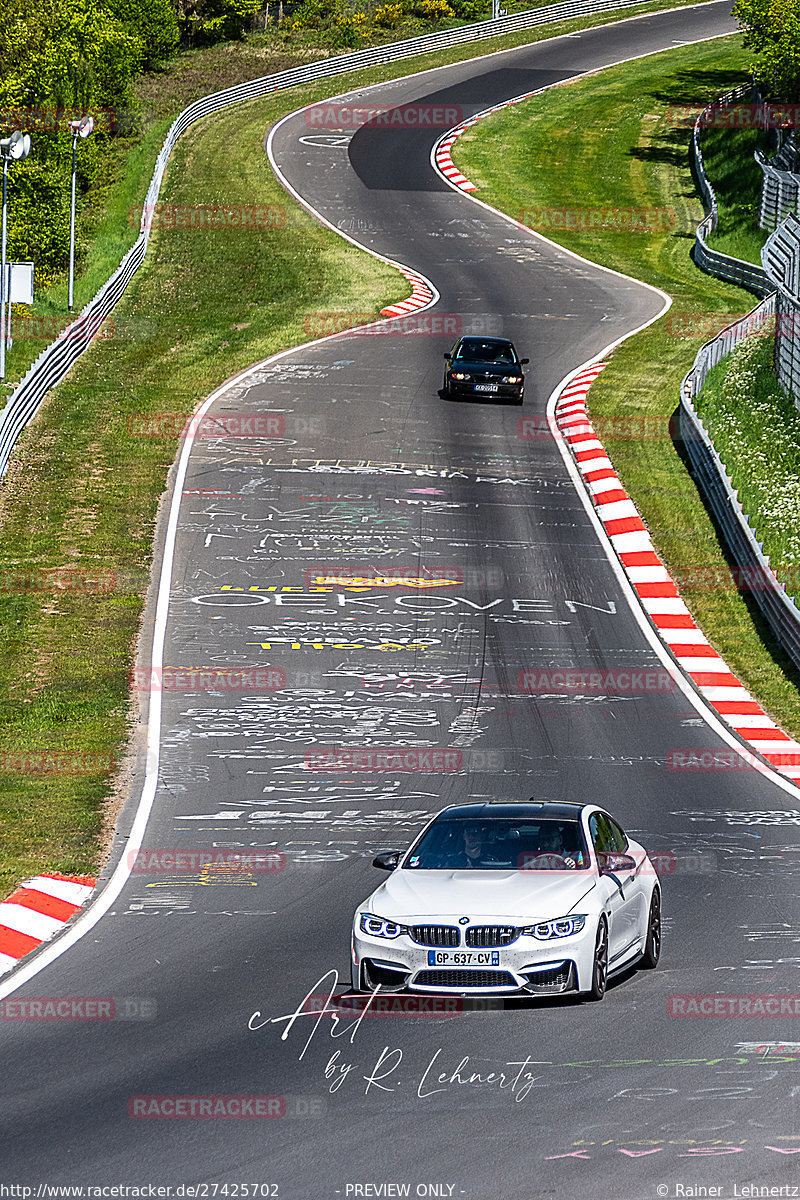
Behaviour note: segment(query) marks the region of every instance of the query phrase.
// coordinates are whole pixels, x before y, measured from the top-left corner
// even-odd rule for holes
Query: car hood
[[[412,918],[436,922],[456,920],[461,916],[484,919],[521,917],[531,922],[565,916],[597,886],[596,876],[588,872],[544,871],[415,870],[397,869],[369,898],[364,908],[381,916],[405,922]]]
[[[472,374],[483,373],[502,376],[509,374],[523,375],[523,368],[518,364],[491,362],[483,362],[471,360],[454,362],[452,368],[454,370]]]

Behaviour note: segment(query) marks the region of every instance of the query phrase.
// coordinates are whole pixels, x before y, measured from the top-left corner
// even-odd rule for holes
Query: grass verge
[[[745,80],[745,59],[738,36],[697,46],[675,49],[556,88],[479,123],[456,143],[454,161],[478,187],[477,196],[519,219],[522,209],[537,215],[563,209],[566,195],[576,213],[608,213],[615,208],[667,212],[675,217],[635,234],[613,224],[576,229],[540,228],[548,237],[593,260],[658,286],[673,296],[673,308],[663,319],[620,346],[591,390],[589,407],[620,477],[637,505],[666,564],[681,579],[683,595],[696,620],[738,676],[783,727],[800,736],[797,672],[775,643],[756,606],[736,589],[717,531],[669,433],[681,382],[701,344],[729,320],[753,307],[753,297],[702,274],[689,259],[694,230],[703,213],[689,169],[689,128],[672,128],[665,118],[668,106],[703,103]],[[630,437],[637,428],[649,436]]]
[[[800,415],[779,384],[772,369],[773,338],[756,336],[740,341],[732,354],[709,372],[696,406],[738,492],[741,502],[776,573],[786,584],[790,595],[797,596],[800,577]]]
[[[712,248],[723,253],[761,265],[760,251],[769,233],[757,227],[763,174],[754,157],[754,152],[758,147],[770,155],[771,151],[765,132],[753,129],[711,128],[700,134],[700,143],[706,170],[717,195],[718,211],[718,225],[708,241]]]

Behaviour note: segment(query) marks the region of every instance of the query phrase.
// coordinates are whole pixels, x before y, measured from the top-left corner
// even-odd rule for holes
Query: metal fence
[[[771,285],[777,292],[774,368],[777,378],[786,391],[794,397],[795,405],[800,408],[800,320],[800,219],[793,213],[789,213],[768,239],[762,250],[762,262]]]
[[[105,318],[109,315],[145,258],[154,207],[159,195],[166,164],[178,139],[195,121],[231,105],[300,84],[331,77],[363,67],[374,66],[433,51],[509,33],[560,20],[639,6],[646,0],[567,0],[540,8],[325,59],[256,79],[209,95],[191,104],[178,116],[169,131],[157,159],[152,179],[145,199],[139,236],[116,270],[74,321],[40,354],[9,399],[0,416],[0,477],[5,473],[14,444],[25,426],[33,419],[49,389],[61,381],[89,345]]]
[[[762,297],[774,290],[762,268],[713,249],[708,245],[708,237],[716,229],[718,221],[718,209],[715,191],[706,173],[700,143],[700,130],[712,123],[710,115],[713,111],[729,106],[753,90],[749,85],[744,85],[725,94],[701,112],[695,121],[691,144],[691,161],[701,195],[709,212],[696,229],[693,258],[697,266],[705,272],[723,280],[742,287]]]
[[[734,323],[700,349],[692,369],[685,378],[681,387],[679,427],[695,480],[717,522],[740,582],[753,597],[777,640],[800,670],[800,609],[773,572],[739,499],[725,466],[715,448],[694,405],[709,370],[728,355],[741,338],[760,331],[770,335],[776,316],[776,296],[774,292],[746,316]]]
[[[797,213],[800,206],[800,151],[796,144],[795,133],[791,132],[783,142],[777,153],[768,160],[760,147],[755,150],[755,158],[763,172],[762,192],[759,213],[759,227],[772,232],[788,213]]]

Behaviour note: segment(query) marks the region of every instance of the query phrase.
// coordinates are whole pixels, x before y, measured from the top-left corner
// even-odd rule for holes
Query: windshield
[[[463,339],[455,357],[460,360],[503,363],[512,364],[518,362],[512,346],[506,342],[489,341],[478,339]]]
[[[415,845],[402,865],[404,869],[425,870],[479,869],[484,870],[584,870],[589,868],[589,857],[579,821],[544,820],[538,821],[519,821],[512,818],[444,818],[434,822]]]

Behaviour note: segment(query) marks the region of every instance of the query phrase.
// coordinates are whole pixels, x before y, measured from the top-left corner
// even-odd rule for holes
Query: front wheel
[[[605,918],[601,917],[598,924],[593,962],[592,981],[590,989],[584,994],[586,999],[590,1001],[601,1001],[606,993],[608,966],[608,928]]]
[[[661,911],[660,890],[656,886],[651,898],[648,923],[644,949],[640,965],[647,969],[654,969],[659,961],[661,945]]]

